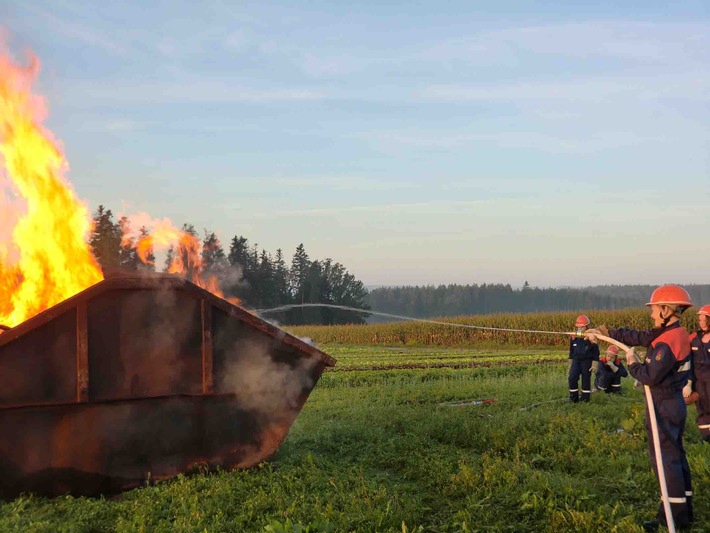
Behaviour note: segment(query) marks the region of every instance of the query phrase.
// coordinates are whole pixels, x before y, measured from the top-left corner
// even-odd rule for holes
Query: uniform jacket
[[[645,364],[636,363],[629,366],[629,371],[633,377],[645,385],[649,385],[656,393],[674,393],[682,390],[688,380],[690,369],[690,356],[691,350],[689,333],[677,322],[664,328],[655,328],[647,330],[632,330],[624,328],[613,329],[609,330],[609,336],[631,346],[642,346],[647,347],[645,359]]]
[[[692,367],[692,373],[691,378],[694,382],[697,379],[704,381],[710,380],[710,343],[703,343],[702,340],[703,332],[699,331],[690,336]]]
[[[621,361],[617,360],[615,364],[617,367],[617,372],[612,371],[610,367],[606,364],[600,364],[597,371],[598,376],[603,379],[608,377],[610,379],[615,376],[624,377],[628,377],[628,372],[627,370]]]
[[[582,337],[577,337],[575,336],[570,339],[569,359],[573,359],[584,360],[589,359],[597,361],[599,360],[599,346]]]

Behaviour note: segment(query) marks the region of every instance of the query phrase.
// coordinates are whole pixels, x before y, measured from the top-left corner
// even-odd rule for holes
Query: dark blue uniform
[[[699,331],[691,336],[690,340],[691,344],[692,376],[694,390],[698,393],[699,397],[696,403],[697,417],[697,423],[703,438],[706,441],[710,441],[710,342],[706,343],[702,343],[703,332]]]
[[[656,415],[664,471],[674,522],[679,527],[687,527],[693,519],[692,504],[692,489],[690,471],[682,441],[687,413],[681,390],[685,385],[689,376],[691,347],[688,332],[677,322],[666,327],[640,331],[622,328],[609,330],[609,336],[631,346],[647,346],[645,364],[636,363],[629,365],[629,371],[633,377],[645,385],[649,386]],[[647,407],[646,412],[646,426],[650,458],[657,477],[658,475],[650,419]],[[664,507],[662,501],[658,513],[658,518],[661,523],[665,523]]]
[[[592,361],[599,361],[599,348],[597,344],[581,337],[574,336],[570,340],[569,358],[571,362],[568,379],[569,391],[571,401],[576,402],[579,400],[579,379],[580,375],[582,379],[582,391],[581,400],[589,403],[591,391],[591,369]]]
[[[597,389],[602,390],[606,393],[621,393],[621,378],[629,376],[627,370],[621,362],[617,360],[615,364],[617,371],[612,370],[608,364],[599,364],[595,385]]]

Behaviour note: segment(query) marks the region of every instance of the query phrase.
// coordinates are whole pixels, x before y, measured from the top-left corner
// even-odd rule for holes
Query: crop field
[[[451,327],[419,321],[385,323],[361,325],[311,326],[287,327],[296,336],[309,338],[319,344],[375,345],[390,346],[404,345],[423,346],[472,346],[498,349],[502,346],[568,346],[568,338],[564,335],[544,333],[525,333],[517,331],[503,331],[495,329],[477,329],[465,326],[550,332],[568,332],[572,330],[575,319],[580,312],[558,312],[554,313],[515,313],[465,316],[434,319],[443,322],[450,323]],[[593,327],[604,324],[611,328],[622,326],[639,329],[644,329],[652,327],[648,311],[643,308],[611,311],[584,311],[591,319]],[[682,318],[682,323],[688,331],[698,330],[697,316],[693,313],[686,313]]]
[[[45,532],[348,532],[640,532],[639,522],[654,515],[659,498],[645,446],[643,395],[625,378],[622,397],[593,393],[591,404],[570,404],[564,400],[567,392],[565,349],[439,349],[405,346],[391,347],[321,346],[339,360],[336,370],[325,372],[275,457],[249,471],[198,473],[140,488],[112,498],[93,499],[65,497],[50,500],[28,495],[0,505],[0,531]],[[710,446],[701,444],[690,407],[686,443],[695,483],[696,532],[710,531]],[[475,401],[495,399],[487,405]]]

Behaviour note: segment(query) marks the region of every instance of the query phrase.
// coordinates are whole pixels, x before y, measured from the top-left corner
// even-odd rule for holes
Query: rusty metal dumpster
[[[248,468],[274,454],[325,368],[335,364],[335,360],[313,346],[181,278],[167,274],[112,276],[0,335],[0,496],[8,500],[26,491],[52,496],[61,494],[88,495],[117,492],[154,480],[166,479],[199,465],[209,468]]]

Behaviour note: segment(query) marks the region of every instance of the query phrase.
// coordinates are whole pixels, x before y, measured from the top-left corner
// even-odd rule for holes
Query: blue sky
[[[225,246],[236,233],[272,252],[281,247],[289,257],[301,241],[312,258],[332,257],[367,284],[507,283],[552,286],[621,283],[709,283],[710,113],[710,9],[705,2],[495,2],[144,2],[0,1],[0,19],[9,48],[19,60],[31,48],[43,63],[37,90],[48,96],[49,127],[62,142],[71,168],[68,178],[93,210],[101,202],[117,212],[145,212],[217,231]]]

